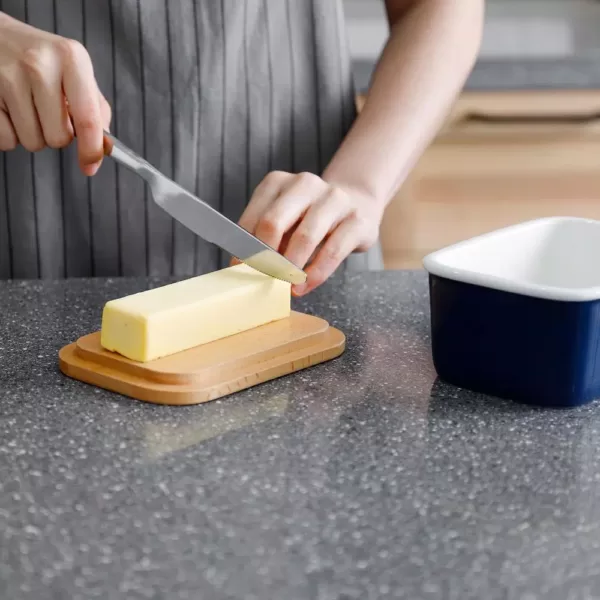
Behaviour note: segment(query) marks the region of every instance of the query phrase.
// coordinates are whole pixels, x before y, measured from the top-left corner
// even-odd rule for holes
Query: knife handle
[[[151,186],[163,177],[153,166],[111,134],[105,131],[103,140],[104,154],[144,178]]]
[[[104,155],[108,157],[110,157],[113,151],[114,146],[114,142],[112,136],[106,132],[104,132],[103,141]]]
[[[104,152],[105,155],[112,158],[124,166],[139,174],[147,179],[151,176],[156,176],[156,169],[140,156],[121,142],[111,134],[105,131],[103,140]]]

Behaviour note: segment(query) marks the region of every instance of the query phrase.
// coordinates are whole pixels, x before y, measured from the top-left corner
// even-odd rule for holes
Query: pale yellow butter
[[[101,344],[105,349],[116,352],[135,361],[146,362],[242,332],[289,316],[291,311],[291,293],[290,284],[267,276],[245,265],[241,264],[229,268],[111,301],[105,305],[102,318]]]

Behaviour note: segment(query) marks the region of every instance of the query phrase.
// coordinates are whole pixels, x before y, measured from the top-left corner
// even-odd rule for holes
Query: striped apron
[[[340,0],[0,0],[2,11],[33,26],[81,41],[91,55],[100,89],[113,108],[112,132],[156,167],[234,221],[240,217],[256,185],[271,170],[322,172],[355,118],[353,83]],[[81,175],[74,146],[61,151],[49,149],[31,155],[21,148],[0,155],[0,279],[157,275],[191,276],[226,266],[229,256],[199,238],[154,205],[142,180],[108,159],[93,179]],[[379,249],[351,257],[345,267],[380,268]]]

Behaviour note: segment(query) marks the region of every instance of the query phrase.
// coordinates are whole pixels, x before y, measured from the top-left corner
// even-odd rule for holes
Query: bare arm
[[[386,6],[391,28],[390,37],[374,73],[370,90],[364,107],[351,130],[324,173],[324,179],[329,182],[361,190],[382,208],[386,205],[403,182],[419,157],[436,133],[474,64],[480,44],[484,9],[484,0],[386,0]]]
[[[391,35],[375,71],[366,104],[322,176],[272,172],[257,188],[239,224],[270,245],[284,253],[289,260],[302,267],[307,266],[308,283],[294,288],[295,295],[304,295],[326,281],[348,255],[355,251],[365,251],[376,242],[384,209],[438,129],[473,65],[479,48],[483,22],[484,0],[385,0],[391,27]]]

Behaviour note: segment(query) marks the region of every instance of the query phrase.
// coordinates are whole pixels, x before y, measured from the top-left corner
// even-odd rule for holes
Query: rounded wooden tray
[[[345,348],[345,335],[320,318],[292,311],[291,317],[147,363],[136,362],[104,349],[100,346],[100,333],[96,332],[82,337],[76,342],[62,348],[59,353],[60,370],[67,376],[136,399],[159,404],[178,405],[191,405],[213,400],[250,387],[335,358],[342,354]]]

